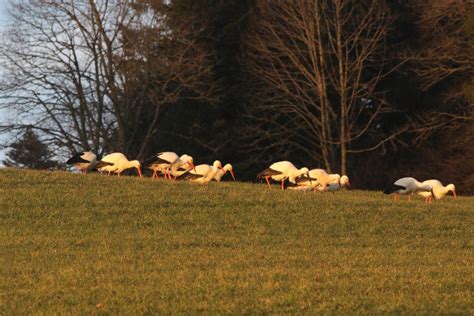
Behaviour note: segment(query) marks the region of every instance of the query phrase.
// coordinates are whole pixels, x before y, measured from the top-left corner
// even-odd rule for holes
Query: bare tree
[[[129,148],[133,146],[133,142],[141,144],[135,150],[140,157],[146,155],[153,137],[160,132],[159,120],[163,111],[166,107],[184,101],[203,101],[211,104],[219,101],[220,91],[220,84],[213,79],[213,66],[215,62],[215,54],[208,46],[206,39],[207,20],[194,15],[181,16],[173,12],[173,8],[159,1],[146,1],[138,1],[133,8],[142,15],[151,19],[141,19],[140,22],[123,29],[124,43],[124,53],[119,71],[123,84],[123,93],[122,100],[127,104],[134,105],[124,107],[130,110],[126,115],[121,115],[124,124],[130,124],[129,128],[123,129],[129,135],[120,137],[126,142],[125,147]]]
[[[2,130],[20,129],[26,126],[31,126],[47,135],[48,141],[60,148],[66,148],[71,151],[84,148],[89,148],[99,153],[105,149],[111,138],[115,122],[111,114],[112,104],[110,87],[116,85],[109,82],[114,81],[112,49],[119,49],[119,27],[125,23],[130,23],[131,18],[125,18],[126,6],[119,4],[110,13],[109,1],[102,1],[98,7],[94,2],[52,1],[17,2],[13,8],[13,26],[6,35],[6,40],[0,52],[1,61],[7,75],[0,88],[1,94],[2,106],[15,114],[16,119],[11,124],[4,126]]]
[[[249,33],[245,43],[248,52],[245,56],[245,68],[253,79],[251,83],[251,93],[249,97],[251,123],[252,146],[266,150],[296,148],[317,161],[322,161],[328,170],[336,169],[336,163],[340,162],[340,171],[346,174],[347,154],[373,149],[397,136],[400,130],[390,135],[381,135],[363,148],[350,147],[373,132],[380,114],[389,110],[384,98],[384,93],[379,87],[379,83],[391,70],[384,64],[385,42],[392,18],[384,1],[326,0],[314,1],[259,1],[251,18]]]
[[[47,135],[46,141],[69,151],[89,148],[101,155],[104,151],[119,150],[143,157],[151,139],[158,129],[157,120],[164,106],[171,104],[182,97],[206,98],[213,94],[202,85],[210,68],[208,60],[209,54],[196,47],[191,35],[193,29],[169,25],[165,12],[152,8],[166,9],[165,1],[104,0],[100,1],[86,0],[78,1],[34,0],[13,5],[13,27],[9,31],[0,51],[0,61],[7,74],[0,86],[1,106],[14,114],[14,121],[1,127],[3,131],[21,130],[26,127],[33,127]],[[151,3],[162,5],[152,7]]]

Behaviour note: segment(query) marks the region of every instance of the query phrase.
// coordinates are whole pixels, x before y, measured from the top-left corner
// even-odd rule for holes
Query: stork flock
[[[76,154],[68,160],[66,164],[72,164],[81,172],[86,174],[88,170],[96,169],[101,173],[121,175],[124,170],[132,168],[136,169],[140,177],[142,177],[142,166],[153,171],[152,178],[158,178],[161,173],[165,179],[184,180],[205,184],[211,181],[220,181],[228,171],[235,181],[235,177],[232,165],[229,163],[223,166],[219,160],[215,160],[212,165],[202,164],[195,166],[192,157],[186,154],[180,156],[173,152],[161,152],[141,163],[137,160],[129,161],[125,155],[117,152],[105,156],[99,160],[95,154],[89,151],[85,151]],[[258,179],[264,179],[270,189],[270,179],[281,183],[282,190],[288,190],[329,192],[351,187],[348,175],[330,174],[322,169],[297,168],[290,161],[280,161],[272,164],[266,169],[256,175]],[[423,197],[426,203],[432,203],[433,199],[440,200],[450,191],[456,199],[455,187],[452,183],[444,187],[439,180],[432,179],[421,182],[411,177],[406,177],[397,180],[385,190],[383,194],[394,194],[394,200],[398,199],[398,195],[407,195],[410,202],[413,194],[417,194]]]
[[[186,154],[179,156],[173,152],[161,152],[141,163],[137,160],[129,161],[127,157],[121,153],[114,153],[104,156],[101,160],[97,160],[97,156],[89,151],[77,153],[65,163],[74,165],[78,170],[84,174],[89,170],[95,169],[102,173],[110,174],[114,173],[120,176],[124,170],[135,168],[141,178],[142,176],[142,165],[147,168],[153,171],[152,178],[158,178],[161,173],[165,179],[186,180],[203,184],[207,183],[213,180],[219,181],[228,171],[235,181],[235,177],[232,165],[227,163],[224,167],[218,159],[212,165],[202,164],[195,166],[192,157]]]

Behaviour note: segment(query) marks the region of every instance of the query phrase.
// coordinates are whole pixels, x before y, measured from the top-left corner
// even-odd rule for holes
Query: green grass
[[[316,313],[473,314],[474,266],[474,197],[447,198],[427,206],[420,198],[409,204],[405,199],[394,201],[380,192],[352,191],[321,194],[267,189],[263,184],[233,183],[212,183],[207,186],[179,182],[123,177],[2,169],[0,173],[0,261],[0,314],[69,314],[110,313],[114,314],[173,313]]]

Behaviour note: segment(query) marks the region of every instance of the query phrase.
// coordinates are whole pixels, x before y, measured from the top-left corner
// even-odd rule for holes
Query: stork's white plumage
[[[94,166],[97,161],[97,156],[93,153],[89,151],[85,151],[87,152],[81,152],[76,154],[72,157],[65,163],[69,164],[73,164],[81,173],[86,174],[88,169],[90,169]]]
[[[181,156],[169,167],[168,172],[169,177],[170,179],[172,174],[175,178],[179,175],[188,171],[195,168],[193,160],[193,157],[190,156],[186,154],[185,154]],[[180,168],[185,170],[178,172],[178,168],[179,170]]]
[[[334,183],[330,183],[327,188],[327,191],[335,191],[346,188],[351,188],[349,179],[347,175],[342,175],[344,176],[341,176],[338,182]]]
[[[411,196],[413,193],[417,193],[421,191],[425,191],[430,192],[432,191],[432,186],[427,184],[423,184],[414,178],[410,177],[406,177],[397,180],[388,188],[384,191],[384,194],[389,194],[394,193],[394,199],[396,199],[399,194],[408,195],[408,201],[411,201]]]
[[[230,173],[234,181],[236,180],[234,174],[232,165],[229,163],[227,163],[222,169],[218,169],[217,173],[215,175],[213,180],[217,181],[219,182],[224,175],[228,172]]]
[[[448,192],[452,192],[452,193],[455,199],[456,197],[455,188],[455,184],[448,184],[447,186],[443,186],[441,182],[435,179],[432,179],[424,181],[421,183],[425,185],[429,185],[433,188],[431,192],[426,191],[422,191],[418,192],[419,195],[425,198],[426,203],[431,203],[434,196],[435,200],[439,200],[443,198]]]
[[[341,176],[338,174],[330,174],[328,175],[329,179],[328,184],[339,184],[340,182]]]
[[[302,177],[296,181],[298,186],[310,187],[314,189],[316,189],[320,191],[325,191],[331,180],[334,180],[334,177],[331,178],[329,174],[326,171],[322,169],[313,169],[308,171],[308,177]]]
[[[192,170],[180,176],[178,179],[188,180],[194,182],[200,183],[201,184],[205,184],[211,181],[217,173],[219,169],[222,169],[222,165],[220,161],[216,160],[211,167],[209,164],[203,164],[196,166]]]
[[[302,175],[306,175],[309,177],[308,173],[309,169],[305,167],[298,170],[290,161],[281,161],[279,162],[273,163],[270,167],[264,170],[257,175],[257,178],[265,178],[270,189],[271,187],[269,180],[270,178],[276,181],[281,181],[282,190],[284,190],[284,182],[287,178],[292,184],[296,183],[296,178]]]
[[[302,188],[299,190],[306,191],[311,189],[321,191],[334,191],[339,190],[343,188],[350,187],[350,184],[348,176],[344,175],[342,177],[338,174],[328,174],[325,170],[321,169],[313,169],[309,171],[309,178],[305,177],[302,177],[297,180],[297,186]],[[293,186],[292,190],[298,190]]]
[[[121,153],[113,153],[103,157],[97,164],[97,168],[99,171],[111,173],[112,172],[116,173],[119,177],[124,170],[132,168],[136,168],[140,177],[142,177],[141,166],[140,162],[137,160],[129,161],[125,155]]]

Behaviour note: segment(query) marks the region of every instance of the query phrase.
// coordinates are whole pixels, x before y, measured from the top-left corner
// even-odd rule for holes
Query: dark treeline
[[[395,178],[409,175],[420,179],[437,178],[444,183],[455,183],[460,193],[474,193],[474,84],[473,80],[474,8],[467,0],[398,1],[364,0],[262,1],[229,0],[133,1],[76,1],[35,0],[12,2],[12,27],[5,32],[0,52],[3,74],[0,89],[1,106],[11,114],[0,128],[10,135],[19,135],[25,130],[35,130],[59,156],[87,149],[102,155],[118,150],[133,158],[144,159],[160,151],[169,150],[192,155],[197,163],[211,163],[215,159],[232,163],[240,180],[254,180],[256,173],[276,160],[290,160],[297,164],[349,175],[355,188],[379,189]]]

